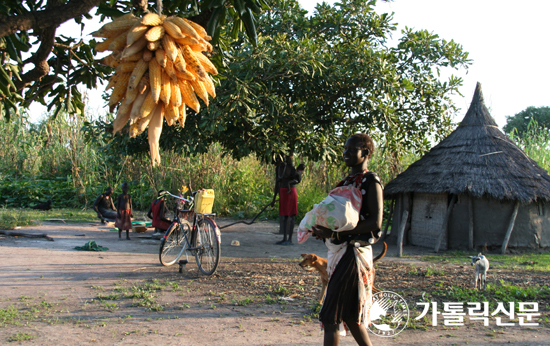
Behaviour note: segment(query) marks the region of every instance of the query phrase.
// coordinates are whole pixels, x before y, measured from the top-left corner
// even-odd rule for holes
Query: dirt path
[[[313,252],[325,256],[326,248],[322,242],[311,239],[302,245],[286,246],[273,245],[280,237],[276,223],[266,222],[250,226],[238,225],[222,230],[222,261],[216,274],[209,277],[199,274],[193,258],[181,274],[176,266],[162,267],[158,260],[159,241],[138,237],[148,235],[132,234],[131,241],[118,241],[116,232],[98,224],[66,224],[48,223],[38,226],[22,228],[21,232],[46,233],[54,238],[54,242],[38,239],[0,237],[0,344],[29,337],[33,340],[18,342],[22,344],[53,345],[153,345],[322,345],[322,335],[315,317],[316,301],[320,289],[317,274],[305,272],[297,265],[300,254]],[[374,345],[460,345],[464,344],[477,345],[550,345],[550,330],[546,327],[497,327],[493,326],[483,327],[473,323],[458,327],[427,326],[420,329],[407,329],[395,337],[387,338],[370,335]],[[422,249],[411,247],[404,250],[408,257],[397,259],[393,247],[379,264],[376,285],[386,290],[402,291],[412,288],[411,296],[420,295],[428,281],[413,278],[410,282],[403,279],[411,264],[424,265],[419,259]],[[81,246],[91,240],[110,249],[104,252],[83,252],[74,250],[74,246]],[[457,268],[454,276],[438,280],[468,280],[471,268],[463,269]],[[350,336],[341,340],[341,345],[356,345]],[[376,244],[374,254],[380,253],[381,244]],[[232,221],[219,219],[220,227]],[[230,246],[232,240],[239,240],[240,246]],[[399,271],[400,279],[396,283],[395,276]]]

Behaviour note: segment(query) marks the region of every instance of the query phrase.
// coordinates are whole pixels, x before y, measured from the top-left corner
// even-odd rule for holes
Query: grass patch
[[[0,211],[0,229],[9,230],[16,228],[14,227],[32,225],[33,218],[28,215],[26,211],[22,209],[8,209],[2,208]]]
[[[487,258],[489,259],[491,268],[514,270],[529,270],[546,272],[550,272],[550,253],[537,254],[528,253],[515,255],[509,254],[504,255],[498,254],[487,254]],[[422,261],[442,263],[449,263],[466,265],[470,265],[471,261],[467,258],[477,253],[472,252],[458,251],[450,251],[443,254],[431,254],[422,256]]]
[[[97,214],[91,209],[86,210],[62,208],[60,209],[53,209],[49,211],[43,211],[30,209],[0,208],[0,229],[12,229],[18,226],[28,226],[34,224],[34,221],[44,221],[48,219],[65,219],[69,222],[79,223],[92,222],[98,221]]]
[[[20,316],[18,311],[12,304],[5,309],[0,309],[0,327],[2,327],[6,325],[7,324],[12,324],[17,325],[20,318]]]
[[[18,333],[13,335],[7,339],[10,342],[25,341],[29,341],[35,339],[35,336],[25,333]]]

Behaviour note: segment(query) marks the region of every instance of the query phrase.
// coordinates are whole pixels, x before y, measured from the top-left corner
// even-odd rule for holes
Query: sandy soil
[[[118,234],[100,223],[81,224],[44,223],[38,226],[24,227],[20,232],[49,234],[55,241],[0,236],[0,345],[29,336],[32,340],[10,342],[12,344],[63,345],[103,345],[322,345],[322,334],[314,316],[320,287],[317,274],[305,271],[297,265],[301,253],[315,253],[326,257],[326,248],[322,242],[311,239],[302,245],[274,246],[279,237],[277,223],[263,222],[252,225],[237,225],[222,230],[221,263],[216,273],[209,277],[200,274],[193,257],[180,274],[177,266],[162,267],[158,259],[159,241],[147,238],[151,231],[143,234],[131,233],[132,241],[118,241]],[[550,344],[550,331],[547,324],[536,327],[497,327],[493,319],[489,328],[468,322],[460,327],[430,326],[409,327],[395,337],[387,338],[371,335],[373,345],[464,345],[546,345]],[[420,270],[430,265],[419,260],[425,248],[405,247],[404,252],[408,257],[396,258],[396,249],[390,247],[387,255],[378,264],[375,285],[381,289],[404,293],[408,302],[414,302],[435,283],[471,286],[472,268],[453,265],[445,268],[445,275],[436,277],[414,276],[411,267]],[[505,278],[519,282],[545,282],[546,277],[500,271],[491,272],[490,281]],[[91,240],[110,249],[104,252],[85,252],[73,250],[75,246],[81,246]],[[355,345],[353,338],[348,336],[341,339],[341,345]],[[381,244],[376,244],[374,254],[381,252]],[[411,317],[418,317],[418,311],[411,308]],[[218,219],[219,226],[233,221]],[[232,240],[238,240],[241,246],[230,246]]]

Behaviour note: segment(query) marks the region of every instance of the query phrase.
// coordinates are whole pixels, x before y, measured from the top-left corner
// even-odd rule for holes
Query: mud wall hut
[[[518,147],[499,129],[484,103],[480,84],[478,83],[469,109],[460,125],[452,133],[406,170],[386,185],[384,193],[386,199],[395,200],[390,241],[394,238],[400,250],[403,243],[433,248],[436,252],[440,249],[481,249],[485,246],[489,249],[499,248],[503,254],[507,248],[545,248],[550,246],[550,176]]]

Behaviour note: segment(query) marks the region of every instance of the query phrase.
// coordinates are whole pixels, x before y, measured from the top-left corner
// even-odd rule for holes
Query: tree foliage
[[[506,133],[510,134],[514,131],[516,131],[519,138],[523,137],[528,130],[530,125],[535,123],[542,128],[550,130],[550,107],[535,107],[531,106],[513,116],[506,116],[506,120],[507,122],[503,129]]]
[[[238,158],[254,154],[268,162],[277,154],[297,154],[315,160],[332,160],[337,157],[344,137],[361,130],[384,137],[384,141],[397,158],[404,148],[421,152],[430,149],[431,142],[447,134],[451,126],[450,117],[455,108],[449,97],[462,83],[461,79],[453,76],[443,82],[439,77],[439,69],[468,67],[468,55],[458,43],[444,40],[432,33],[407,29],[396,47],[390,47],[386,40],[396,31],[390,14],[376,14],[373,8],[375,1],[345,0],[332,6],[319,4],[313,16],[308,17],[295,0],[271,0],[269,9],[258,17],[258,46],[254,47],[244,39],[237,40],[225,48],[227,66],[222,72],[216,98],[207,111],[200,114],[189,112],[188,124],[182,131],[170,128],[161,141],[161,147],[182,150],[204,150],[211,142],[221,142],[227,152]]]
[[[53,110],[56,116],[62,109],[71,114],[82,114],[85,104],[77,87],[97,88],[100,81],[108,78],[113,70],[94,60],[96,40],[77,41],[73,38],[58,34],[57,30],[62,23],[74,19],[84,31],[83,19],[99,16],[102,21],[108,22],[113,18],[129,12],[140,14],[149,11],[157,11],[157,0],[138,0],[5,0],[0,5],[0,57],[2,65],[0,69],[0,114],[9,119],[10,115],[17,112],[18,106],[27,107],[33,102],[38,102]],[[242,30],[246,31],[252,45],[256,44],[256,30],[254,16],[268,6],[262,0],[164,0],[162,13],[179,15],[190,18],[207,28],[215,43],[218,42],[222,27],[230,27],[235,38]]]

